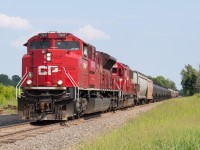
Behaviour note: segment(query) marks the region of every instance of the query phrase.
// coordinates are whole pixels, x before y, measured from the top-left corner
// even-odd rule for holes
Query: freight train
[[[97,51],[95,47],[87,43],[70,33],[64,33],[50,32],[48,33],[40,33],[29,39],[27,43],[23,45],[27,47],[27,52],[22,59],[22,78],[16,88],[18,103],[18,114],[22,116],[23,119],[36,120],[67,120],[71,118],[77,118],[83,115],[99,112],[114,111],[121,108],[130,107],[135,105],[157,101],[174,97],[176,97],[177,93],[176,91],[166,89],[153,84],[153,82],[140,72],[132,70],[129,66],[118,61],[113,57],[103,52]]]

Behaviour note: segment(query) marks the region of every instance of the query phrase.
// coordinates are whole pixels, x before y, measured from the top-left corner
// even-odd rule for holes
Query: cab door
[[[95,51],[94,47],[90,46],[88,48],[88,66],[89,64],[88,73],[89,73],[88,78],[88,83],[90,88],[94,88],[95,86],[95,76],[96,68],[95,57],[96,53],[95,55]]]
[[[88,67],[89,69],[88,65],[89,67],[88,62],[88,45],[84,44],[83,45],[83,57],[81,58],[83,58],[81,62],[82,67],[81,70],[80,74],[81,76],[82,87],[84,88],[88,88]]]

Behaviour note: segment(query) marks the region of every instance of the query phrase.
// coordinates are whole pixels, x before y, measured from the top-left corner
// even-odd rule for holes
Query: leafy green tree
[[[149,79],[153,81],[155,79],[151,76],[147,76],[148,78]]]
[[[7,76],[9,75],[1,74],[0,75],[0,83],[1,83],[6,86],[14,86],[14,88],[21,79],[18,75],[13,75],[11,79]]]
[[[11,85],[12,83],[10,82],[13,82],[9,79],[8,75],[2,74],[0,74],[0,83],[2,83],[4,85]]]
[[[165,84],[166,86],[166,81],[164,77],[162,76],[156,76],[158,77],[154,78],[154,84],[164,87],[166,87]]]
[[[21,78],[17,75],[13,75],[12,77],[12,81],[15,82],[19,82]]]
[[[197,92],[200,92],[200,71],[197,76],[196,82],[195,85],[195,89],[196,87]]]
[[[183,89],[181,89],[180,91],[179,89],[179,94],[180,96],[184,96]]]
[[[174,82],[168,79],[166,79],[166,88],[173,89],[173,90],[177,90],[176,86]]]
[[[195,85],[197,80],[198,73],[196,69],[194,69],[189,63],[187,66],[186,64],[184,70],[183,68],[181,72],[182,78],[181,84],[182,86],[184,95],[188,96],[192,95],[197,92]]]
[[[12,85],[15,86],[16,86],[21,79],[18,75],[13,75],[12,78]]]

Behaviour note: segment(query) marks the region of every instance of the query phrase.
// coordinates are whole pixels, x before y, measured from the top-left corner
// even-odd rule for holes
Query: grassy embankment
[[[1,83],[0,85],[0,109],[3,109],[1,108],[6,107],[10,105],[15,106],[17,106],[17,100],[15,98],[15,88],[11,86],[3,86]],[[6,108],[5,113],[16,113],[16,110],[7,109]]]
[[[132,150],[139,149],[166,150],[170,149],[175,150],[183,149],[184,150],[191,150],[200,149],[200,95],[196,95],[191,97],[179,98],[166,101],[165,100],[163,104],[159,105],[153,110],[143,114],[137,118],[130,121],[121,128],[112,131],[95,139],[90,141],[84,145],[79,146],[78,149],[88,150],[89,149],[94,150],[92,149],[112,150],[110,149],[119,150],[129,149]]]

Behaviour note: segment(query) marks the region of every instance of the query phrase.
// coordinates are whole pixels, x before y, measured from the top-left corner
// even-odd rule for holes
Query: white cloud
[[[26,29],[31,27],[30,23],[26,20],[19,17],[14,17],[8,16],[4,14],[0,13],[0,27],[10,28],[15,29]]]
[[[17,39],[13,41],[10,42],[10,45],[15,48],[23,48],[24,46],[23,45],[33,36],[39,34],[37,33],[42,33],[42,32],[38,30],[39,31],[33,31],[32,33],[22,36],[21,36]]]
[[[95,28],[93,26],[89,25],[85,25],[84,27],[79,28],[77,32],[73,33],[76,35],[81,38],[85,41],[100,40],[106,40],[110,39],[110,36],[103,31]]]
[[[20,37],[14,41],[13,41],[10,43],[12,47],[17,48],[21,48],[24,46],[22,45],[26,43],[28,39],[24,36],[25,37]]]

